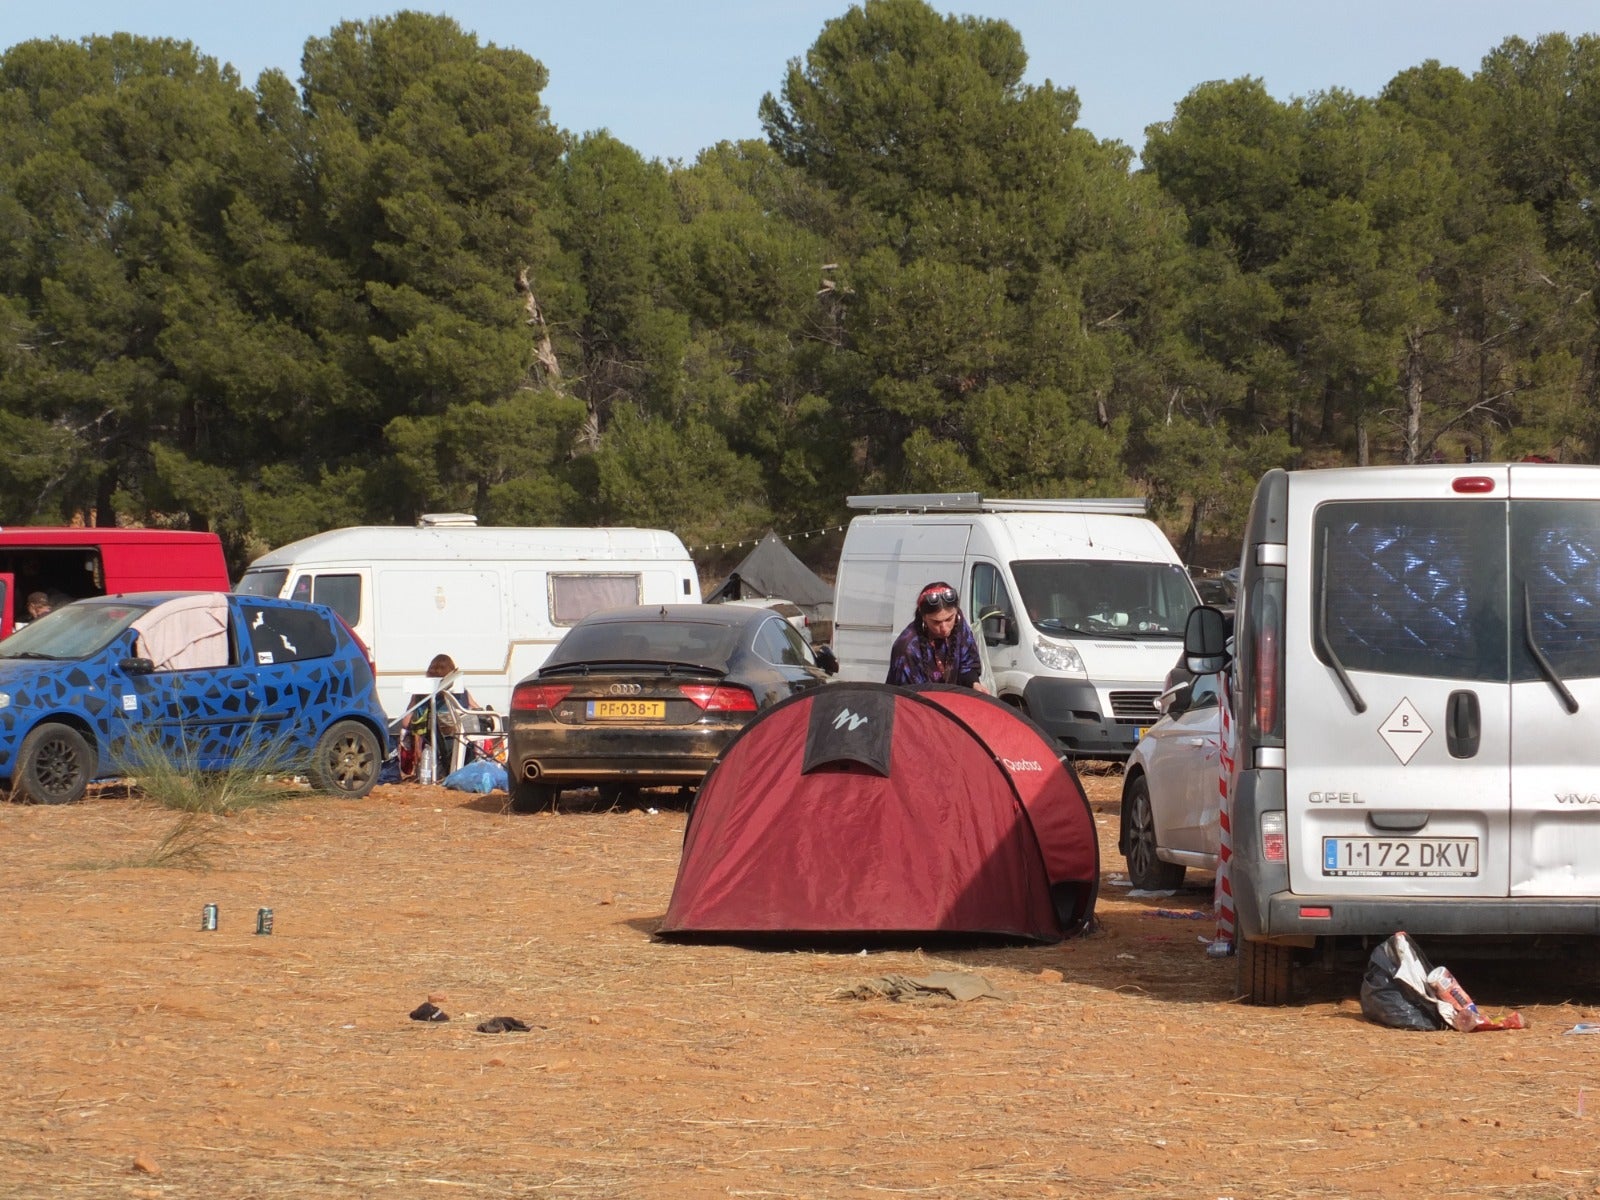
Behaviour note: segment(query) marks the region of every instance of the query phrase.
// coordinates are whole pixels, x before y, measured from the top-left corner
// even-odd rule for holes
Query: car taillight
[[[517,685],[513,692],[511,706],[513,712],[553,711],[572,689],[571,684],[544,684],[529,682],[524,682]]]
[[[376,677],[375,662],[368,647],[344,617],[335,610],[330,609],[351,638],[360,649],[363,656],[367,663],[375,681]]]
[[[706,712],[757,712],[757,705],[753,693],[742,687],[715,685],[681,685],[679,690],[688,698]]]

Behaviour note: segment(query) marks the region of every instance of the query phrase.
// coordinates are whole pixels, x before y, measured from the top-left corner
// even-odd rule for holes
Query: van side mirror
[[[829,645],[813,647],[813,655],[819,668],[829,675],[836,675],[839,669],[839,663],[836,655]]]
[[[1020,638],[1014,621],[1008,613],[1000,609],[992,609],[981,616],[978,621],[987,645],[1016,645]]]
[[[1190,611],[1186,622],[1184,644],[1185,668],[1196,676],[1219,673],[1229,665],[1227,617],[1219,610],[1210,606],[1198,606]]]

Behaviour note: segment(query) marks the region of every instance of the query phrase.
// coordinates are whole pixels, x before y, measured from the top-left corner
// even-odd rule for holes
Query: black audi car
[[[592,614],[575,623],[539,670],[514,688],[509,723],[508,758],[513,811],[526,812],[553,806],[562,788],[597,785],[620,801],[644,786],[696,786],[720,751],[757,713],[798,692],[824,683],[838,667],[827,647],[814,650],[781,614],[762,607],[682,604],[627,607]]]

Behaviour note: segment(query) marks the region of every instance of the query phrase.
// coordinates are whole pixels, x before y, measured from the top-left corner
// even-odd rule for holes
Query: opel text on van
[[[459,682],[481,703],[505,715],[514,684],[535,670],[574,622],[596,610],[645,603],[697,603],[701,597],[696,569],[681,541],[668,531],[631,528],[478,527],[471,515],[435,514],[415,527],[349,527],[317,534],[272,551],[250,564],[235,591],[312,601],[332,607],[368,646],[376,667],[380,699],[391,718],[401,716],[435,654],[448,653],[457,665]]]
[[[1231,786],[1231,868],[1241,992],[1256,1004],[1289,1000],[1292,965],[1316,949],[1364,949],[1401,929],[1420,937],[1515,938],[1519,950],[1600,929],[1600,468],[1531,464],[1469,464],[1269,472],[1259,483],[1244,534],[1231,708],[1238,740]],[[1202,608],[1191,618],[1185,647],[1190,670],[1216,670],[1227,663],[1225,621]]]
[[[1164,533],[1144,515],[1143,500],[987,500],[973,493],[849,497],[849,507],[871,511],[851,519],[842,550],[836,579],[834,644],[842,678],[883,682],[893,639],[911,619],[919,588],[940,579],[958,587],[964,612],[980,636],[995,694],[1021,708],[1073,755],[1124,759],[1157,716],[1154,703],[1180,654],[1184,619],[1198,600],[1192,581]]]

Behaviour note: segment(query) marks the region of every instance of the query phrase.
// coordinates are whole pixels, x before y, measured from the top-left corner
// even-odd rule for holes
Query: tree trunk
[[[536,358],[543,369],[546,383],[556,392],[561,393],[561,370],[541,308],[533,291],[527,268],[519,268],[516,281],[517,289],[524,297],[524,303],[528,316],[528,324],[537,331]]]
[[[1406,369],[1403,462],[1413,464],[1419,461],[1421,449],[1422,385],[1423,364],[1419,334],[1414,332],[1407,337],[1408,348]]]
[[[1366,415],[1364,413],[1358,416],[1356,424],[1356,449],[1357,465],[1364,466],[1370,465],[1368,424]]]

